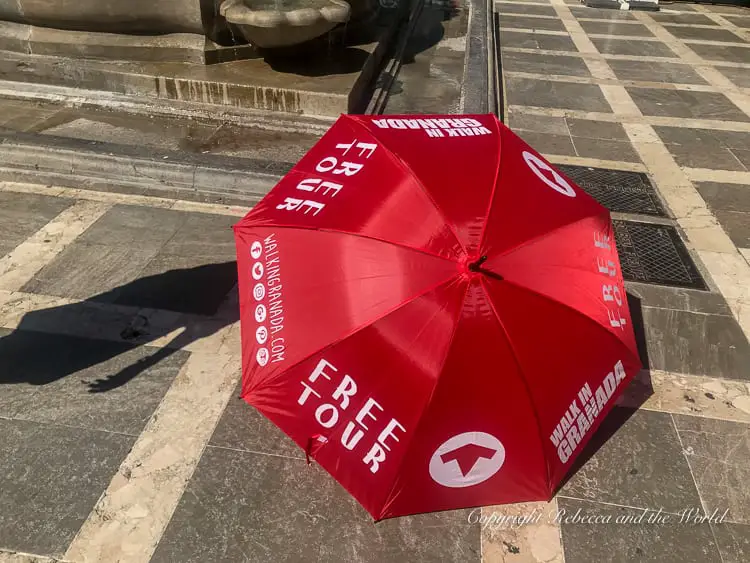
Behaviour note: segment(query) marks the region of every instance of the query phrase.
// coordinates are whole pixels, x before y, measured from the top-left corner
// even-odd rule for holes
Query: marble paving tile
[[[0,191],[0,257],[10,252],[19,244],[31,236],[63,211],[75,203],[74,200],[35,194],[23,194],[4,191]]]
[[[634,282],[626,282],[627,293],[634,295],[640,300],[639,306],[644,307],[671,309],[681,311],[728,316],[732,315],[731,309],[721,294],[691,289],[670,287]]]
[[[709,513],[718,510],[720,515],[727,511],[726,520],[737,523],[750,524],[750,488],[748,484],[750,477],[750,425],[734,422],[682,415],[674,415],[675,424],[679,434],[705,509]]]
[[[581,468],[575,471],[560,491],[558,498],[563,497],[654,510],[676,513],[689,506],[701,506],[697,491],[670,415],[652,411],[637,411],[616,406],[609,414],[576,462],[576,468],[580,463],[585,462]]]
[[[750,58],[750,46],[746,47],[691,43],[688,47],[705,60],[712,61],[747,63]]]
[[[750,132],[734,131],[713,130],[709,133],[718,140],[722,145],[734,149],[742,149],[746,150],[750,145]]]
[[[554,519],[559,510],[556,498],[549,502],[518,503],[510,505],[482,507],[481,514],[478,509],[470,512],[469,518],[473,521],[478,518],[482,518],[482,563],[564,563],[564,558],[560,535],[559,525]]]
[[[113,292],[114,300],[116,304],[209,316],[213,315],[237,282],[237,267],[234,261],[218,262],[201,255],[174,255],[161,252],[154,257],[140,272],[137,279],[120,287]]]
[[[511,112],[508,117],[507,123],[513,131],[530,131],[550,134],[555,135],[569,136],[570,134],[565,118],[530,114],[523,113]]]
[[[179,561],[183,562],[286,561],[299,561],[301,554],[309,553],[317,560],[348,562],[361,560],[389,562],[418,561],[462,561],[481,563],[480,525],[469,523],[470,510],[454,511],[387,520],[375,525],[367,513],[330,477],[316,465],[308,465],[302,460],[230,450],[208,446],[152,558],[153,563]],[[313,552],[310,538],[315,538]]]
[[[745,29],[750,29],[750,17],[746,16],[750,15],[746,9],[743,13],[744,17],[728,16],[724,16],[727,20],[736,26]]]
[[[603,9],[580,6],[574,6],[570,8],[573,15],[577,18],[593,19],[612,20],[616,20],[620,21],[627,20],[631,21],[635,19],[633,15],[627,11],[619,11],[607,9]]]
[[[580,23],[586,33],[593,34],[616,36],[643,37],[651,37],[655,36],[643,25],[634,23],[619,23],[615,21],[580,21]]]
[[[514,105],[539,106],[543,107],[602,112],[611,112],[611,108],[602,93],[600,88],[596,85],[567,83],[542,80],[533,80],[524,78],[508,77],[506,83],[509,104]]]
[[[732,5],[728,2],[724,4],[710,4],[701,2],[700,8],[703,10],[719,14],[732,16],[737,15],[746,17],[748,13],[747,7],[739,5]],[[683,5],[680,9],[684,9]]]
[[[586,138],[573,136],[572,138],[577,154],[582,157],[594,158],[598,159],[607,160],[629,162],[641,162],[641,159],[629,141],[618,141]]]
[[[142,206],[135,206],[118,204],[114,206],[78,238],[79,242],[113,246],[137,246],[141,248],[148,247],[158,249],[170,240],[187,219],[190,214],[171,210]]]
[[[0,415],[10,418],[134,435],[140,433],[189,355],[182,351],[134,346],[127,344],[22,330],[10,331],[0,328],[0,364],[6,366],[0,375]],[[44,350],[45,354],[37,354],[37,350]]]
[[[253,407],[240,398],[241,387],[237,386],[213,434],[209,444],[215,446],[250,452],[276,455],[299,459],[306,459],[303,450],[291,439]]]
[[[577,51],[574,43],[569,37],[556,35],[550,35],[517,31],[505,30],[500,30],[500,44],[502,49],[511,48],[539,49],[544,50],[575,52]],[[503,55],[508,54],[510,51],[502,50]]]
[[[503,2],[495,4],[497,13],[502,14],[538,15],[539,16],[557,16],[555,9],[551,6],[530,5],[525,5]]]
[[[112,246],[76,241],[68,246],[50,263],[39,271],[34,278],[23,286],[22,291],[78,299],[88,299],[96,297],[98,301],[106,300],[113,301],[116,296],[116,289],[137,279],[144,268],[158,252],[158,247],[151,246],[125,245],[120,244]]]
[[[711,25],[718,26],[718,24],[706,15],[700,14],[678,13],[655,12],[648,15],[653,19],[662,24],[680,24],[703,25]]]
[[[717,144],[711,145],[703,145],[699,142],[679,145],[666,145],[668,150],[672,155],[680,166],[691,168],[697,168],[712,169],[734,171],[745,171],[746,167],[738,160],[730,149],[721,146]]]
[[[558,56],[529,53],[506,52],[502,53],[503,72],[513,71],[518,72],[534,73],[542,76],[553,75],[565,75],[583,77],[590,77],[591,75],[583,59],[579,57],[567,56]]]
[[[716,211],[715,216],[728,235],[738,247],[746,248],[750,247],[750,212]]]
[[[699,129],[655,126],[654,128],[657,134],[665,144],[670,153],[674,156],[678,164],[685,167],[698,168],[719,169],[733,171],[744,171],[745,167],[729,147],[738,146],[744,146],[744,142],[750,142],[750,134],[739,132],[714,131],[706,129]]]
[[[732,153],[741,163],[747,170],[750,170],[750,150],[732,148],[730,149]]]
[[[644,115],[723,120],[745,122],[750,121],[750,117],[743,112],[725,96],[719,93],[626,87],[626,89]]]
[[[558,155],[576,156],[577,152],[570,136],[557,135],[528,131],[517,131],[518,135],[532,147],[543,154]]]
[[[561,21],[557,19],[545,18],[537,18],[511,14],[499,14],[499,22],[501,28],[514,28],[528,30],[565,31],[565,27]]]
[[[678,58],[678,55],[674,52],[665,44],[658,42],[640,42],[629,39],[601,38],[592,38],[591,40],[599,51],[604,54],[621,55],[658,57],[671,58]]]
[[[686,40],[699,40],[729,42],[742,42],[742,39],[733,33],[727,30],[718,28],[706,28],[690,27],[670,26],[668,25],[664,27],[673,35],[679,39]]]
[[[678,310],[643,307],[643,313],[650,368],[667,371],[746,381],[750,381],[750,346],[741,328],[734,317],[720,315],[692,313]]]
[[[177,230],[168,242],[162,247],[161,252],[165,254],[184,256],[197,256],[205,258],[211,258],[214,262],[225,261],[234,261],[236,257],[236,251],[232,226],[238,222],[237,217],[199,213],[192,213],[187,215]]]
[[[604,561],[615,563],[647,562],[652,563],[674,562],[691,563],[723,563],[709,523],[698,524],[680,523],[678,517],[658,513],[658,509],[645,513],[641,510],[562,498],[558,501],[561,511],[565,511],[560,517],[566,563],[589,563],[593,561]],[[581,519],[589,518],[592,522],[576,521],[576,514]]]
[[[61,557],[134,442],[134,437],[84,429],[0,418],[0,489],[0,547],[14,551]]]
[[[571,135],[575,137],[580,137],[590,139],[596,139],[614,141],[627,141],[628,137],[623,127],[618,123],[586,120],[571,118],[566,118],[565,120]]]
[[[750,525],[727,523],[714,526],[713,531],[722,559],[722,563],[744,563],[750,560]]]
[[[648,61],[613,60],[607,62],[619,80],[645,81],[684,84],[708,84],[695,70],[688,65]]]
[[[750,383],[702,376],[692,376],[661,371],[652,369],[639,372],[616,403],[620,406],[678,414],[683,414],[743,422],[750,422]]]

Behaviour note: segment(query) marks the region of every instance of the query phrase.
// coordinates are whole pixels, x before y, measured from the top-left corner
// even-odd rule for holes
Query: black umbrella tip
[[[481,265],[486,261],[488,257],[485,255],[486,256],[482,256],[477,260],[469,264],[468,269],[473,272],[477,272],[481,271]]]

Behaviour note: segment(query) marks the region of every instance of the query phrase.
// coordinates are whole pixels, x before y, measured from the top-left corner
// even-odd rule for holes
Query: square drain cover
[[[614,220],[615,237],[623,274],[624,280],[671,286],[706,290],[708,289],[690,256],[676,229],[665,225],[626,221]]]
[[[569,165],[555,165],[560,171],[605,207],[614,212],[649,215],[651,216],[666,217],[666,212],[654,188],[646,174],[635,172],[604,169]]]

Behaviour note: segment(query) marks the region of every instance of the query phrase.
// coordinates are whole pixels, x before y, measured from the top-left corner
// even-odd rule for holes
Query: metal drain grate
[[[707,286],[699,273],[677,231],[673,226],[616,220],[613,223],[624,280],[706,290]]]
[[[639,214],[662,217],[667,216],[664,208],[646,174],[635,172],[604,169],[569,165],[555,165],[559,170],[608,209],[615,212]]]

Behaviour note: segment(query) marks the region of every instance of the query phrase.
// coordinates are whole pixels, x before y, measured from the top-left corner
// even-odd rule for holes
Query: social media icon
[[[265,366],[268,362],[269,358],[269,350],[266,348],[260,348],[256,354],[256,359],[258,363],[261,367]]]
[[[467,432],[452,437],[439,446],[434,453],[429,464],[429,473],[433,480],[443,486],[453,488],[461,488],[476,485],[489,479],[499,471],[505,460],[505,449],[503,445],[496,437],[484,432]]]
[[[267,340],[268,336],[268,329],[264,326],[259,326],[256,330],[256,341],[261,345],[265,344]]]
[[[254,297],[257,301],[261,301],[265,296],[266,292],[265,287],[262,283],[258,283],[254,286],[253,293]]]
[[[254,241],[251,246],[250,253],[252,258],[257,260],[261,255],[262,253],[262,246],[260,242],[261,241]]]
[[[252,267],[251,273],[254,280],[259,280],[263,277],[264,270],[263,266],[261,262],[256,262]]]
[[[266,320],[267,312],[266,308],[263,304],[259,304],[255,309],[255,316],[256,322],[261,323],[265,321]]]

